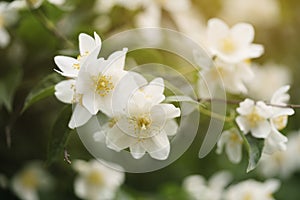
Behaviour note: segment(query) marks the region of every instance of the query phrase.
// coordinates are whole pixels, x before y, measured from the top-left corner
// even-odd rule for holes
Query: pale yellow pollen
[[[151,123],[151,120],[149,118],[145,117],[140,117],[142,118],[138,118],[136,121],[137,125],[140,130],[146,130],[150,127]]]
[[[236,49],[236,47],[231,38],[227,37],[228,38],[224,38],[221,42],[221,49],[226,53],[233,53]]]
[[[73,68],[79,70],[80,68],[80,64],[79,63],[75,63],[74,65],[73,63]]]
[[[264,120],[264,118],[258,114],[256,108],[253,108],[252,112],[248,115],[246,117],[249,122],[251,127],[253,127],[257,126],[257,124],[263,120]]]
[[[242,143],[243,141],[236,131],[231,131],[230,137],[230,141],[234,142],[235,143]]]
[[[272,119],[273,122],[277,130],[281,130],[285,128],[287,124],[288,116],[286,115],[281,115],[283,116],[279,116],[277,117]]]
[[[87,178],[87,182],[91,185],[102,185],[104,180],[103,179],[103,175],[97,171],[92,171],[88,174]]]
[[[35,173],[33,171],[29,170],[27,171],[25,171],[21,176],[21,182],[23,186],[28,188],[32,188],[32,189],[37,187],[39,182],[37,178]]]
[[[109,127],[111,128],[116,124],[118,120],[115,118],[111,118],[109,121]]]
[[[112,77],[110,76],[106,76],[101,74],[93,78],[94,80],[94,85],[97,93],[102,97],[103,97],[109,94],[112,89],[113,91],[114,86],[112,80],[111,81]]]
[[[243,200],[253,200],[252,194],[249,192],[248,192],[244,195]]]
[[[84,57],[90,54],[89,53],[87,50],[84,54],[80,55],[77,56],[77,60],[79,61]],[[79,63],[75,63],[74,65],[73,63],[73,68],[79,70],[80,68],[80,64]]]

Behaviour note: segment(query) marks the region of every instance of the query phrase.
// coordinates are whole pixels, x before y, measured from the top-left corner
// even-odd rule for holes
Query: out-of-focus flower
[[[227,0],[222,2],[222,9],[220,15],[220,17],[233,24],[241,21],[245,21],[262,27],[268,27],[274,25],[276,25],[280,18],[280,6],[278,0],[253,0],[249,1],[237,0]]]
[[[75,194],[79,197],[83,199],[92,200],[110,200],[114,198],[116,192],[121,185],[124,181],[125,177],[124,173],[121,167],[115,164],[110,163],[105,165],[96,160],[91,160],[88,162],[81,160],[74,160],[73,163],[73,167],[79,174],[74,182],[74,186]]]
[[[283,108],[275,106],[272,106],[272,116],[270,120],[271,124],[271,132],[267,138],[265,142],[264,152],[267,153],[272,153],[279,150],[285,150],[286,148],[286,143],[288,140],[285,136],[280,133],[279,131],[286,127],[288,120],[288,116],[293,115],[295,111],[291,108]],[[272,104],[280,106],[285,106],[289,100],[290,98],[289,94],[287,93],[290,87],[289,84],[278,89],[273,95],[270,102]]]
[[[255,99],[265,100],[269,101],[276,90],[281,87],[285,85],[291,84],[291,75],[289,69],[285,66],[280,66],[275,64],[269,63],[262,66],[255,65],[251,66],[252,69],[255,75],[255,81],[251,80],[247,81],[246,85],[248,89],[248,96]]]
[[[82,33],[79,36],[79,51],[80,53],[76,59],[72,57],[59,55],[54,57],[54,60],[56,64],[61,71],[56,71],[59,73],[64,76],[68,77],[73,78],[77,77],[82,64],[85,62],[87,57],[89,57],[89,60],[96,60],[101,48],[101,39],[98,34],[94,31],[94,38],[86,34]]]
[[[227,172],[219,172],[210,178],[208,182],[205,179],[205,178],[200,175],[193,175],[186,177],[183,183],[183,187],[193,199],[198,200],[221,200],[222,196],[223,196],[224,188],[228,185],[232,178],[231,176],[232,175]]]
[[[239,115],[236,119],[236,121],[240,129],[246,134],[250,131],[253,136],[257,138],[266,138],[270,134],[271,128],[270,122],[268,120],[272,115],[272,108],[261,101],[256,102],[256,104],[253,100],[249,99],[247,99],[242,102],[241,102],[239,107],[237,109],[237,113],[238,111]]]
[[[110,1],[104,0],[97,0],[95,6],[95,11],[99,12],[106,13],[110,12],[113,7],[116,6],[120,6],[125,8],[129,10],[135,10],[142,6],[144,0],[108,0]]]
[[[19,9],[24,9],[28,6],[29,6],[34,9],[36,9],[38,8],[43,4],[44,0],[14,0],[12,3],[12,7]],[[46,0],[50,3],[54,5],[59,6],[63,5],[65,2],[65,0]]]
[[[38,192],[40,190],[45,190],[50,188],[52,184],[52,180],[50,176],[43,168],[41,163],[39,162],[32,162],[27,165],[19,172],[13,177],[12,182],[12,188],[13,190],[20,199],[27,200],[37,200],[39,199]]]
[[[273,177],[278,176],[282,178],[286,178],[288,177],[296,171],[300,169],[300,160],[298,156],[294,156],[300,153],[300,136],[299,131],[288,134],[288,138],[287,147],[285,151],[277,151],[272,154],[267,154],[263,153],[261,160],[260,160],[258,168],[262,175],[266,177]]]
[[[213,18],[208,21],[207,34],[207,47],[212,55],[215,55],[226,62],[231,63],[238,63],[245,60],[258,57],[262,55],[264,51],[263,45],[254,44],[252,43],[254,39],[254,29],[251,24],[243,23],[239,23],[235,25],[230,29],[223,21],[219,19]]]
[[[180,109],[171,104],[166,104],[160,103],[164,100],[165,96],[163,95],[164,87],[163,79],[159,78],[156,78],[148,84],[135,91],[132,91],[132,95],[129,100],[125,112],[119,114],[119,116],[114,117],[107,130],[106,141],[107,146],[112,149],[118,151],[129,147],[131,153],[134,158],[138,159],[144,156],[147,151],[153,159],[163,160],[167,159],[170,151],[170,143],[168,137],[176,134],[178,126],[174,118],[180,116]]]
[[[112,114],[112,105],[111,107],[113,92],[121,78],[128,73],[124,70],[125,61],[127,50],[125,47],[122,51],[117,51],[110,55],[108,59],[104,60],[103,58],[97,59],[92,62],[85,62],[82,70],[80,70],[76,83],[76,91],[81,94],[82,104],[91,114],[95,115],[99,110],[109,116],[113,115]]]
[[[247,89],[245,83],[253,78],[254,76],[249,64],[247,62],[243,62],[236,64],[226,63],[219,59],[215,59],[214,66],[207,68],[203,68],[200,72],[198,84],[199,88],[199,96],[202,98],[210,98],[216,92],[217,88],[223,88],[228,92],[233,94],[237,94],[242,93],[246,94],[248,90]]]
[[[278,190],[280,186],[280,182],[276,180],[269,180],[264,183],[258,182],[254,180],[248,180],[241,182],[228,188],[225,194],[225,200],[274,200],[273,193],[277,190]]]
[[[223,132],[217,144],[217,153],[219,154],[223,153],[222,152],[225,145],[225,150],[227,155],[229,159],[232,163],[238,163],[241,161],[242,155],[242,148],[243,140],[239,132],[236,128],[233,128],[229,130]]]
[[[15,8],[11,7],[9,3],[5,2],[0,2],[0,48],[5,48],[9,43],[11,38],[6,28],[16,22],[17,18],[18,18],[17,14],[17,10]]]

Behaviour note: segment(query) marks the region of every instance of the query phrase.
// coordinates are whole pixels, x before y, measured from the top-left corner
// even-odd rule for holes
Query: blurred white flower
[[[248,22],[262,27],[269,27],[278,23],[280,18],[280,6],[278,0],[253,0],[249,1],[239,0],[227,0],[222,2],[222,8],[220,13],[220,17],[233,24],[242,21]]]
[[[262,55],[264,51],[263,45],[254,44],[252,43],[254,39],[254,29],[251,24],[243,23],[239,23],[230,28],[220,19],[213,18],[208,21],[207,34],[207,47],[212,55],[215,55],[226,62],[233,63],[238,63],[247,59],[256,58]]]
[[[249,97],[256,99],[265,100],[269,101],[276,90],[281,87],[285,85],[291,84],[292,80],[291,79],[291,74],[287,66],[282,66],[270,63],[268,63],[262,66],[256,65],[252,65],[251,67],[255,75],[255,81],[251,80],[247,81],[246,85],[248,89],[248,93]]]
[[[125,47],[122,51],[117,51],[111,54],[107,60],[105,60],[102,58],[94,60],[91,62],[85,62],[83,67],[80,71],[76,83],[76,91],[81,95],[82,105],[93,115],[97,114],[99,110],[109,116],[113,115],[112,114],[112,100],[113,92],[121,78],[126,75],[127,72],[124,69],[125,61],[127,50]]]
[[[217,148],[216,152],[220,155],[223,151],[224,146],[225,146],[225,150],[227,155],[229,159],[232,163],[238,163],[241,161],[242,155],[242,148],[243,140],[239,132],[236,128],[233,128],[229,130],[223,132],[217,144]]]
[[[120,151],[129,147],[131,153],[134,158],[138,159],[144,156],[147,151],[153,159],[163,160],[167,159],[170,151],[170,143],[168,137],[176,134],[178,126],[174,118],[180,116],[180,109],[171,104],[161,104],[165,97],[163,94],[164,90],[164,86],[163,79],[157,78],[135,91],[132,91],[132,95],[127,102],[126,110],[119,114],[119,116],[114,117],[107,129],[106,142],[108,147],[116,151]]]
[[[85,58],[89,57],[88,61],[89,60],[96,60],[101,48],[101,39],[98,34],[94,31],[94,38],[82,32],[79,36],[79,50],[80,54],[78,55],[77,59],[67,56],[56,56],[55,55],[54,60],[56,64],[61,71],[55,70],[59,73],[64,76],[68,77],[73,78],[77,77],[80,69],[83,63],[88,59]]]
[[[263,153],[261,160],[260,160],[258,168],[262,175],[266,177],[273,177],[278,176],[282,178],[287,178],[296,171],[300,169],[300,159],[297,155],[300,153],[300,136],[299,131],[288,134],[288,138],[287,147],[285,151],[277,151],[272,154],[267,154]]]
[[[198,200],[221,200],[223,195],[224,189],[229,183],[232,179],[231,175],[227,172],[219,172],[210,178],[208,182],[205,179],[205,178],[200,175],[191,175],[185,178],[183,182],[183,187],[193,199]]]
[[[72,165],[74,169],[79,173],[74,183],[74,187],[75,193],[80,198],[88,200],[112,200],[114,197],[118,189],[122,184],[124,182],[125,176],[124,172],[121,171],[123,170],[120,166],[111,163],[101,164],[105,162],[103,161],[91,160],[88,162],[81,160],[75,160]]]
[[[199,96],[202,98],[211,98],[215,93],[218,88],[223,88],[228,92],[234,94],[238,94],[242,93],[246,94],[248,90],[244,82],[251,80],[254,76],[249,64],[246,62],[241,62],[237,64],[226,63],[219,59],[215,59],[214,66],[207,68],[203,68],[200,72],[198,84],[199,92]]]
[[[12,182],[12,188],[13,190],[20,199],[25,200],[37,200],[39,199],[38,192],[40,190],[45,190],[50,188],[52,184],[52,179],[42,166],[42,163],[38,162],[32,162],[27,165],[19,172],[13,177]]]
[[[24,9],[28,7],[26,6],[29,6],[34,9],[36,9],[38,8],[43,4],[44,0],[14,0],[12,3],[12,7],[19,9]],[[50,3],[54,5],[59,6],[63,5],[65,2],[65,0],[46,0]]]
[[[239,115],[236,119],[236,121],[241,131],[243,131],[245,135],[246,134],[250,131],[253,136],[257,138],[265,138],[270,134],[271,128],[270,122],[267,120],[271,117],[272,113],[272,108],[261,101],[259,101],[255,103],[253,100],[249,99],[245,99],[244,101],[240,103],[239,108],[238,106],[237,111]]]
[[[17,9],[14,8],[10,6],[10,3],[1,1],[3,2],[0,2],[0,48],[5,48],[9,43],[11,38],[6,28],[16,22],[16,21],[18,17],[17,13]]]
[[[241,182],[228,188],[225,194],[225,200],[274,200],[273,193],[277,190],[278,190],[280,186],[280,182],[276,180],[269,180],[263,183],[255,181],[256,180],[248,180]]]
[[[264,152],[269,154],[279,150],[286,150],[286,143],[288,140],[286,136],[282,135],[279,131],[285,128],[287,124],[288,120],[288,116],[293,115],[295,111],[291,108],[284,108],[273,106],[272,107],[272,116],[270,120],[271,124],[271,132],[265,141]],[[289,94],[287,93],[290,87],[289,84],[278,89],[273,95],[271,99],[270,103],[275,105],[284,106],[286,105],[290,98]]]
[[[116,6],[120,6],[125,8],[129,10],[135,10],[142,6],[144,0],[97,0],[95,6],[95,11],[101,12],[102,13],[106,13],[110,12],[113,7]]]

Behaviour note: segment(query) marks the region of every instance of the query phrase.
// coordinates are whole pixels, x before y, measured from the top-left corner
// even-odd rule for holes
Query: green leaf
[[[54,161],[58,160],[59,157],[63,158],[64,156],[63,154],[69,137],[71,133],[71,131],[68,127],[69,120],[72,113],[72,105],[68,105],[63,108],[63,109],[58,116],[52,128],[51,133],[50,139],[48,145],[48,152],[47,159],[46,163],[49,165],[53,163]]]
[[[1,74],[0,87],[0,106],[3,104],[10,113],[12,110],[12,105],[15,92],[21,81],[23,73],[22,68],[15,67],[11,67],[8,72],[4,72],[4,74]]]
[[[251,171],[256,168],[257,165],[261,157],[263,148],[264,146],[264,139],[258,139],[253,137],[249,135],[245,137],[247,141],[246,142],[247,149],[248,153],[248,162],[247,173]]]
[[[166,97],[166,98],[164,102],[168,102],[166,103],[173,102],[185,102],[197,104],[201,104],[199,102],[195,100],[188,96],[170,96]]]
[[[32,105],[37,102],[45,98],[53,95],[55,91],[54,87],[55,85],[56,84],[62,80],[62,77],[60,76],[56,73],[52,73],[46,77],[33,88],[26,98],[25,101],[22,111],[22,113],[26,110]]]

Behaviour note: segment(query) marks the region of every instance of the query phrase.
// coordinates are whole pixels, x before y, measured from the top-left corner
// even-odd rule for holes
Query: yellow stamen
[[[288,116],[286,115],[282,115],[284,116],[280,116],[273,119],[272,120],[277,130],[281,130],[285,128],[287,124]]]
[[[221,49],[226,53],[233,53],[236,49],[236,47],[231,38],[226,38],[222,40],[221,43]]]
[[[29,170],[27,171],[25,171],[21,176],[21,182],[23,186],[28,188],[32,188],[32,189],[37,187],[38,185],[38,180],[35,173],[33,171]]]
[[[87,182],[92,185],[102,185],[103,183],[103,178],[102,174],[97,171],[92,171],[88,174],[87,178]]]
[[[252,112],[248,115],[246,116],[248,121],[250,122],[250,126],[253,127],[257,126],[257,125],[260,121],[264,120],[264,118],[260,116],[257,112],[256,108],[253,108]]]
[[[102,97],[103,97],[109,94],[112,89],[113,91],[114,86],[112,80],[111,82],[112,77],[110,76],[108,76],[102,75],[101,74],[96,77],[93,77],[96,90],[97,93]]]

